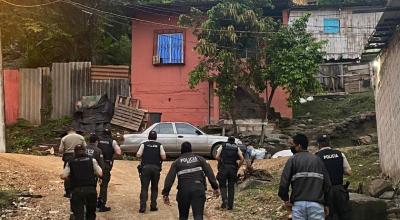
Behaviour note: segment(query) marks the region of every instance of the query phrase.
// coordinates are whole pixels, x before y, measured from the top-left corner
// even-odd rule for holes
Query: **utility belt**
[[[227,168],[231,168],[238,169],[238,163],[237,165],[236,160],[234,164],[229,164],[225,163],[222,161],[218,163],[218,169]]]
[[[113,160],[104,160],[104,163],[109,165],[112,166],[113,164]]]
[[[74,158],[74,153],[63,153],[62,158],[63,161],[66,162],[67,162],[73,158]]]

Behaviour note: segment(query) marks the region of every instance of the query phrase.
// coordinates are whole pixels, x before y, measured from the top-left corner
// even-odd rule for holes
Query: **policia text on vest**
[[[158,186],[160,176],[160,172],[162,167],[162,160],[166,160],[166,155],[165,151],[163,147],[157,140],[157,134],[154,130],[149,133],[148,141],[141,144],[137,153],[137,157],[141,158],[141,163],[138,167],[139,174],[141,182],[140,205],[139,213],[144,213],[146,210],[146,205],[148,198],[148,188],[151,183],[151,196],[150,211],[156,211],[158,210],[157,206]]]
[[[179,212],[179,220],[188,220],[190,207],[192,207],[193,216],[194,220],[203,220],[204,207],[206,199],[205,193],[206,191],[206,182],[205,178],[207,177],[216,196],[219,194],[217,181],[211,168],[205,159],[192,153],[190,142],[183,142],[181,148],[181,156],[172,163],[166,178],[162,192],[164,203],[169,204],[169,193],[177,175],[178,179],[178,191],[176,199],[177,199]]]
[[[235,185],[237,181],[237,176],[238,170],[244,160],[244,158],[241,151],[235,143],[235,137],[229,137],[228,142],[223,144],[217,151],[216,159],[218,160],[218,171],[217,178],[219,183],[221,194],[222,203],[221,208],[223,209],[227,208],[229,210],[233,209],[235,189]]]

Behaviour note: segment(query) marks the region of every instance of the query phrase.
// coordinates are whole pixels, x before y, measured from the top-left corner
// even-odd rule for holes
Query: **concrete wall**
[[[387,49],[383,53],[380,59],[381,66],[377,70],[377,74],[375,77],[375,88],[378,136],[380,153],[381,166],[384,173],[394,178],[397,183],[400,179],[400,137],[399,133],[400,123],[400,48],[400,36],[399,32],[390,43]]]
[[[358,8],[341,8],[319,9],[311,10],[301,9],[294,9],[290,11],[289,24],[297,19],[307,13],[312,13],[308,23],[307,31],[311,33],[319,40],[327,40],[328,42],[324,49],[327,53],[325,58],[328,60],[353,59],[359,58],[369,37],[373,32],[377,23],[382,15],[382,12],[364,13],[358,13],[352,12]],[[340,22],[340,33],[330,34],[324,33],[324,18],[338,18]]]

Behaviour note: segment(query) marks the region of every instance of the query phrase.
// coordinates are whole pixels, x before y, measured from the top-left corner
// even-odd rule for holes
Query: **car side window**
[[[161,123],[157,125],[153,128],[152,132],[153,131],[156,131],[158,135],[159,134],[174,134],[174,132],[173,127],[171,123]]]
[[[194,127],[188,124],[182,123],[176,123],[175,126],[176,124],[177,133],[180,134],[191,134],[195,135],[197,134],[196,131],[199,130]]]

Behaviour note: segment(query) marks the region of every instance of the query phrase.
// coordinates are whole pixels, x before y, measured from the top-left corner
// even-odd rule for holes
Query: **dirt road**
[[[11,212],[7,215],[7,219],[67,219],[69,215],[69,200],[62,197],[63,193],[63,186],[62,181],[58,178],[61,171],[62,163],[61,158],[52,156],[37,156],[14,154],[0,154],[0,188],[17,188],[27,190],[45,197],[38,199],[33,199],[24,207],[17,209],[18,211]],[[139,204],[140,182],[136,168],[139,162],[134,161],[116,161],[112,171],[112,176],[109,188],[109,200],[108,205],[113,208],[110,212],[102,213],[98,213],[98,219],[139,219],[144,220],[161,219],[166,220],[179,218],[175,199],[176,194],[175,185],[171,195],[172,206],[165,206],[159,196],[159,212],[142,214],[138,214]],[[206,219],[229,219],[226,215],[216,209],[219,200],[212,198],[207,202],[206,211]],[[165,176],[171,163],[166,161],[163,165],[159,188],[162,189]],[[211,163],[215,171],[215,161]]]

